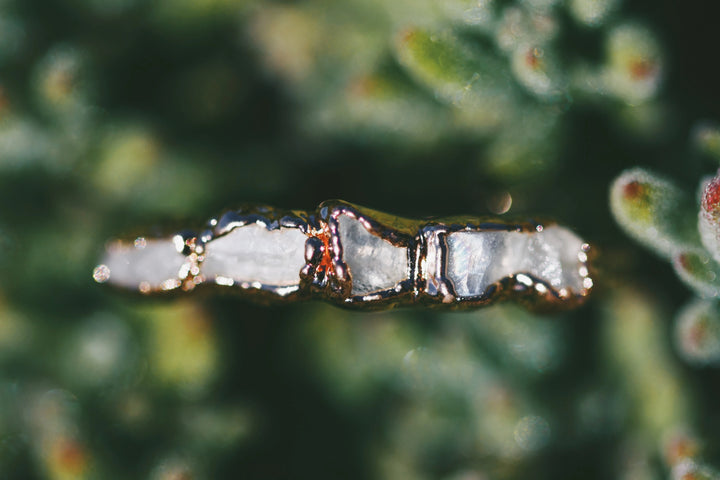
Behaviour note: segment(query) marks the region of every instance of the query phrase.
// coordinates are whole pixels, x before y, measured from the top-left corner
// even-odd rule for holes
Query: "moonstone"
[[[106,266],[104,278],[108,283],[128,288],[138,288],[142,285],[146,285],[151,288],[160,288],[169,281],[168,287],[175,287],[179,281],[179,272],[186,260],[185,256],[178,252],[172,239],[153,240],[137,239],[133,245],[114,244],[108,248],[102,262]]]
[[[406,247],[399,247],[369,232],[360,221],[346,215],[338,217],[340,239],[343,249],[343,260],[348,265],[352,282],[351,294],[356,295],[362,295],[394,288],[398,283],[408,278],[408,253]]]
[[[578,292],[582,291],[584,277],[580,275],[578,254],[582,251],[582,240],[569,231],[559,226],[550,226],[539,232],[533,233],[484,231],[480,232],[457,232],[447,235],[448,254],[447,275],[454,285],[457,295],[461,297],[472,297],[482,295],[490,285],[508,276],[523,273],[528,273],[546,282],[559,291],[564,288]]]
[[[301,270],[305,264],[305,244],[308,237],[297,228],[282,228],[271,230],[260,224],[249,224],[236,228],[225,235],[209,242],[206,246],[205,258],[201,266],[201,272],[207,278],[213,279],[224,278],[239,282],[258,283],[269,286],[291,286],[299,284]]]

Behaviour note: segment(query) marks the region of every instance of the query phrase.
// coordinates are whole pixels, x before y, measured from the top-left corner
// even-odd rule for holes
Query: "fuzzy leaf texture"
[[[716,261],[720,261],[720,174],[707,183],[704,187],[701,197],[701,206],[698,218],[698,228],[703,245],[706,247]]]
[[[685,360],[696,365],[720,365],[720,307],[717,302],[697,299],[686,306],[679,312],[675,329],[675,337],[678,350]]]
[[[664,258],[673,258],[679,251],[688,249],[692,250],[699,247],[699,238],[695,224],[696,208],[691,196],[668,180],[649,171],[639,168],[634,168],[623,173],[613,182],[610,193],[610,206],[615,219],[628,234]]]

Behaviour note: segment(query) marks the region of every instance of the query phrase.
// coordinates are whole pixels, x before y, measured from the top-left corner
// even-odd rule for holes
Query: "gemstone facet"
[[[206,245],[205,259],[202,264],[202,272],[209,279],[215,279],[219,277],[237,282],[258,283],[265,285],[280,286],[298,285],[300,281],[300,272],[305,264],[305,244],[308,237],[297,228],[281,228],[269,230],[262,224],[248,224],[234,229],[225,235],[214,239]]]
[[[391,289],[397,284],[409,277],[408,260],[408,249],[404,247],[399,247],[371,233],[363,226],[362,222],[347,215],[342,215],[338,218],[340,239],[343,250],[343,259],[349,268],[352,281],[352,295],[363,295],[379,291]]]

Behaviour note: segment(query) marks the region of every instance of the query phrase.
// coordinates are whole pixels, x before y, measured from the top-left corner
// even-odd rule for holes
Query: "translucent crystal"
[[[452,282],[459,297],[481,296],[490,285],[508,276],[523,273],[530,274],[548,283],[558,290],[565,288],[578,292],[582,290],[584,277],[580,276],[578,254],[582,252],[582,240],[564,228],[553,226],[536,233],[504,232],[455,232],[447,236],[448,253],[447,276]]]
[[[371,233],[363,226],[361,222],[346,215],[342,215],[338,218],[340,239],[343,249],[343,260],[348,265],[352,282],[352,295],[361,295],[393,288],[396,284],[408,278],[408,259],[407,248],[395,246],[389,242]]]
[[[209,242],[206,246],[205,259],[200,268],[204,276],[211,279],[221,277],[240,282],[258,283],[271,286],[289,286],[299,284],[299,274],[305,263],[305,244],[307,237],[301,230],[293,228],[283,228],[271,230],[260,224],[250,224],[235,229],[223,236]]]
[[[96,268],[95,281],[105,282],[127,288],[173,288],[179,285],[179,272],[186,260],[185,256],[178,252],[172,239],[150,240],[139,238],[132,245],[114,244],[107,249],[101,265]]]
[[[483,293],[488,285],[492,283],[487,280],[489,268],[494,261],[493,256],[503,245],[504,238],[509,234],[485,232],[459,232],[451,234],[447,237],[448,251],[447,275],[453,283],[457,295],[464,297],[475,296]],[[493,264],[495,268],[502,267],[501,262]]]

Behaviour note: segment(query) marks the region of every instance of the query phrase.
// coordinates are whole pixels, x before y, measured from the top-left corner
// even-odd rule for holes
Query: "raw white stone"
[[[565,228],[551,225],[540,232],[532,233],[508,232],[457,232],[447,235],[448,254],[447,275],[454,285],[458,297],[469,297],[482,295],[490,285],[508,276],[520,273],[528,273],[548,283],[558,290],[566,288],[579,293],[583,288],[583,278],[580,274],[578,255],[581,251],[583,241]]]
[[[177,251],[172,239],[147,240],[139,239],[132,245],[114,244],[108,248],[102,262],[107,268],[109,272],[107,279],[108,283],[128,288],[137,288],[144,284],[152,288],[158,288],[168,281],[179,280],[179,272],[187,258]]]
[[[305,263],[305,244],[308,237],[297,228],[283,228],[271,230],[260,224],[249,224],[235,229],[223,236],[209,242],[206,246],[205,259],[201,265],[201,273],[210,279],[221,278],[228,278],[238,282],[258,283],[270,286],[289,286],[299,284],[300,279],[299,274]]]
[[[375,292],[391,289],[400,282],[408,278],[408,253],[406,247],[398,247],[387,241],[371,233],[363,226],[361,222],[346,215],[338,217],[340,241],[343,249],[343,260],[348,265],[352,282],[351,294],[356,295],[363,295]]]

